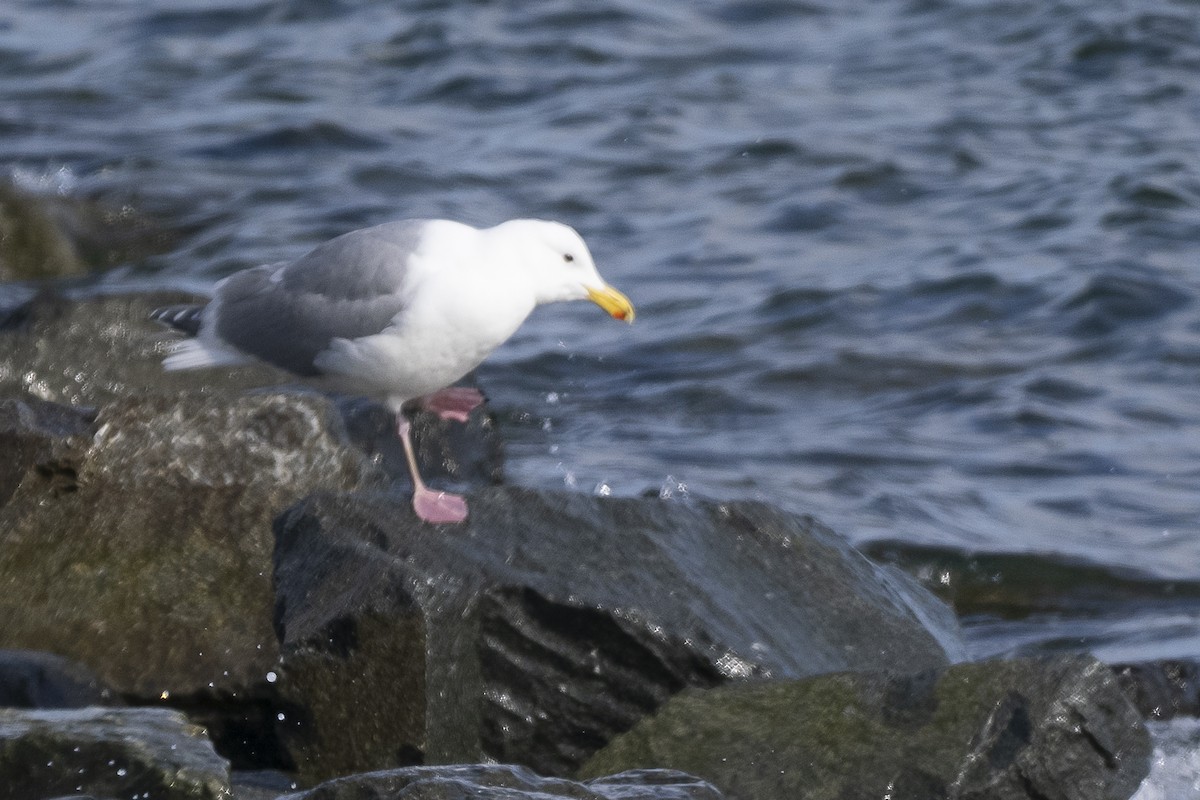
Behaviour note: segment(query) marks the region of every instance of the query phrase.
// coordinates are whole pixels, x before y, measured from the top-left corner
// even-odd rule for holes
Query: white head
[[[529,279],[537,304],[574,300],[590,299],[615,318],[633,322],[634,310],[628,298],[605,282],[599,275],[587,246],[577,232],[569,226],[553,221],[519,219],[506,222],[485,231],[490,244],[511,257],[513,267]]]

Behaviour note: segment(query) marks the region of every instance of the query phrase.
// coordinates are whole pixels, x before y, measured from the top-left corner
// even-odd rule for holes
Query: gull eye
[[[567,253],[562,256],[565,262],[569,263],[574,261],[574,257],[571,253]]]

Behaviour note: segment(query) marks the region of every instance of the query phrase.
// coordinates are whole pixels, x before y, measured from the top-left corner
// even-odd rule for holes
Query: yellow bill
[[[609,285],[599,289],[588,288],[588,295],[590,299],[614,318],[630,323],[634,321],[635,311],[629,299],[621,292]]]

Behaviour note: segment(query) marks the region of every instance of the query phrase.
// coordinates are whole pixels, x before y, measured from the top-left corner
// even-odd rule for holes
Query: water
[[[1194,719],[1180,719],[1167,722],[1153,722],[1148,724],[1154,744],[1150,773],[1131,800],[1179,800],[1200,797],[1200,722]]]
[[[581,305],[544,308],[480,372],[507,437],[511,481],[586,491],[759,498],[820,517],[856,543],[890,541],[901,550],[1022,555],[1024,564],[1079,563],[1100,595],[1127,574],[1158,588],[1200,581],[1200,95],[1200,8],[1193,2],[1023,2],[1019,0],[656,3],[477,2],[392,4],[358,1],[10,0],[0,18],[0,154],[25,187],[136,205],[181,233],[171,252],[121,266],[99,280],[105,286],[204,286],[238,268],[298,256],[314,243],[351,228],[407,216],[446,216],[484,225],[519,215],[562,219],[585,233],[602,272],[638,304],[639,323],[628,329]],[[1115,656],[1200,657],[1198,593],[1095,608],[1052,581],[1040,610],[994,609],[967,619],[978,654],[1098,647]]]

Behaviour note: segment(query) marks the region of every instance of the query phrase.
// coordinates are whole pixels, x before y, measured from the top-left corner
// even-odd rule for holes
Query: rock
[[[708,686],[750,677],[795,677],[851,668],[917,670],[946,664],[948,647],[958,654],[957,628],[948,610],[899,573],[872,564],[824,526],[757,504],[689,504],[647,499],[620,499],[499,487],[471,494],[471,515],[464,526],[435,527],[417,523],[405,499],[377,493],[316,494],[277,521],[277,626],[284,652],[279,689],[292,704],[281,732],[298,767],[307,779],[407,764],[488,760],[524,764],[543,774],[567,775],[596,750],[687,686]]]
[[[80,449],[86,447],[92,433],[94,417],[88,412],[38,400],[34,398],[0,400],[0,453],[5,454],[0,460],[0,507],[8,501],[31,470],[40,471],[44,476],[62,475],[61,465],[72,461]]]
[[[1017,800],[1126,800],[1147,774],[1151,744],[1144,726],[1107,666],[1087,656],[966,664],[906,676],[844,673],[794,681],[769,681],[685,692],[593,757],[579,773],[585,776],[650,765],[684,770],[710,781],[731,798],[770,800],[774,798],[933,798]]]
[[[297,784],[288,774],[278,771],[236,771],[231,774],[233,794],[233,800],[275,800],[282,795],[297,790]]]
[[[334,404],[318,395],[255,394],[225,398],[150,395],[114,401],[100,408],[85,432],[67,414],[57,441],[45,407],[6,403],[8,422],[25,423],[15,440],[26,441],[24,469],[0,516],[0,647],[47,649],[89,665],[104,682],[135,702],[158,702],[165,697],[213,725],[214,735],[254,765],[278,766],[280,756],[271,753],[276,710],[270,676],[280,657],[272,622],[274,595],[271,582],[272,518],[305,494],[318,488],[347,489],[386,485],[386,478],[347,440]]]
[[[411,414],[414,448],[425,480],[448,490],[462,492],[474,486],[498,485],[503,479],[503,446],[493,419],[485,409],[473,412],[466,424],[442,420],[432,413],[418,412]],[[338,397],[336,401],[351,440],[366,453],[376,458],[378,464],[399,486],[412,487],[401,442],[396,435],[396,416],[379,402],[357,397]],[[469,380],[464,385],[476,385]]]
[[[21,650],[0,650],[0,707],[53,709],[58,708],[75,708],[90,705],[111,705],[120,702],[112,690],[104,685],[92,672],[82,665],[50,653]]]
[[[165,709],[84,709],[37,711],[0,709],[0,798],[35,798],[87,794],[97,797],[150,797],[163,800],[223,800],[229,796],[229,765],[215,753],[202,728],[189,724],[181,714]]]
[[[131,204],[76,197],[64,194],[39,194],[22,189],[6,181],[0,181],[0,281],[51,279],[81,275],[92,269],[109,267],[143,259],[150,255],[170,250],[180,236],[135,209]]]
[[[1200,716],[1200,665],[1193,661],[1168,660],[1115,665],[1113,669],[1120,683],[1143,716],[1148,719],[1167,720],[1183,715],[1190,716]]]
[[[519,766],[503,765],[457,765],[436,767],[417,767],[360,774],[331,780],[307,791],[285,796],[279,800],[441,800],[447,798],[470,798],[504,800],[551,800],[555,798],[586,800],[721,800],[722,796],[714,787],[691,776],[668,770],[641,770],[596,779],[580,783],[562,779],[541,777]]]
[[[116,399],[149,393],[166,394],[192,393],[226,397],[252,389],[295,382],[287,373],[266,366],[234,367],[165,373],[161,363],[171,342],[179,338],[148,318],[156,307],[199,300],[192,294],[161,292],[157,293],[102,296],[76,301],[45,292],[8,313],[0,325],[0,397],[28,396],[75,406],[97,406]]]
[[[0,185],[0,281],[8,281],[70,276],[84,274],[88,269],[74,243],[38,198],[3,181]]]
[[[200,297],[179,293],[161,293],[102,296],[75,301],[44,292],[0,318],[0,397],[34,398],[81,407],[97,406],[121,398],[146,394],[196,394],[227,398],[269,387],[291,387],[284,391],[307,392],[294,376],[263,364],[188,371],[165,372],[161,365],[170,343],[180,338],[148,317],[154,308],[204,300]],[[466,425],[441,421],[431,414],[418,413],[413,416],[413,438],[426,479],[459,492],[471,486],[497,484],[502,476],[502,447],[490,414],[477,410]],[[377,456],[381,466],[395,481],[410,485],[400,443],[396,436],[394,415],[377,402],[343,396],[335,399],[352,440],[371,456]],[[0,464],[0,502],[3,497],[6,464]]]

